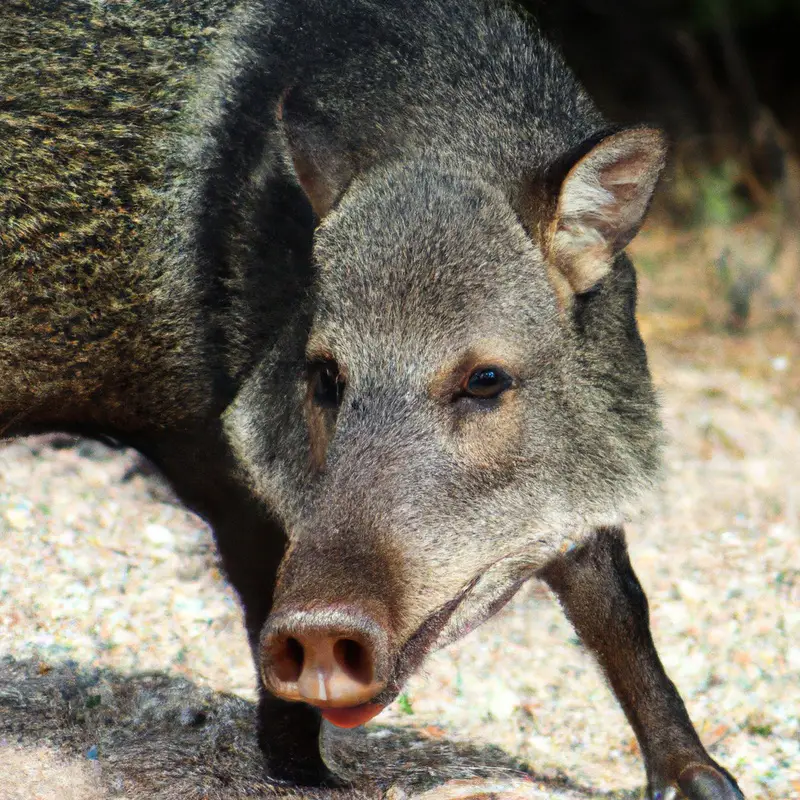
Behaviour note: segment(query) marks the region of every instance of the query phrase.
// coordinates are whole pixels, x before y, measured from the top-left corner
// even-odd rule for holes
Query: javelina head
[[[526,579],[567,545],[598,525],[618,523],[624,506],[649,482],[657,464],[658,425],[645,356],[635,323],[635,277],[623,250],[641,224],[665,156],[663,138],[653,130],[635,129],[598,137],[510,192],[496,187],[480,169],[421,158],[333,181],[296,157],[298,176],[322,221],[314,241],[317,281],[300,367],[287,366],[288,343],[267,359],[240,394],[228,417],[228,431],[258,488],[284,522],[290,541],[277,582],[274,609],[261,635],[262,674],[268,688],[286,698],[317,704],[337,724],[357,724],[388,702],[428,650],[464,634],[494,613]]]

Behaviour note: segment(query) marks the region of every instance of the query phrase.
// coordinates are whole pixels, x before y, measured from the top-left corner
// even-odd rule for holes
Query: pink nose
[[[369,702],[386,686],[386,634],[373,619],[349,611],[332,610],[323,612],[283,612],[275,620],[269,620],[261,638],[261,670],[265,686],[274,694],[286,700],[301,701],[323,708],[340,708],[357,706]]]

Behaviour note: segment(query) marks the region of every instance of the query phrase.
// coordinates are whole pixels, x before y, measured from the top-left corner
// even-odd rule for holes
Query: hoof
[[[678,784],[682,793],[687,800],[745,800],[743,794],[733,778],[724,769],[705,765],[694,764],[684,769],[678,779]]]

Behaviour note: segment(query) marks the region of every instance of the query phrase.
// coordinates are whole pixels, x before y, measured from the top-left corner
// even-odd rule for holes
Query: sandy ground
[[[671,339],[651,306],[644,317],[654,374],[661,393],[669,441],[663,485],[628,528],[633,563],[649,596],[654,635],[663,660],[712,754],[736,775],[748,798],[800,798],[800,416],[785,392],[786,378],[800,369],[793,353],[767,341],[758,352],[767,362],[760,370],[737,369],[727,353],[723,368],[709,368],[714,338],[702,338],[695,359],[683,332]],[[32,660],[44,673],[65,662],[76,670],[106,667],[121,676],[154,669],[189,679],[199,690],[214,689],[253,699],[254,679],[236,600],[217,569],[209,530],[179,506],[155,477],[142,473],[134,453],[53,438],[11,442],[0,447],[0,655]],[[411,728],[420,740],[497,746],[544,782],[541,797],[636,797],[644,779],[636,742],[612,696],[545,587],[532,583],[497,617],[459,643],[433,656],[409,685],[406,695],[366,729],[376,741],[391,734],[380,726]],[[8,736],[0,738],[0,799],[47,796],[24,793],[20,757]],[[79,769],[70,785],[95,780],[80,763],[59,768],[62,776]],[[93,796],[88,789],[51,795],[63,800]],[[43,751],[41,764],[59,756]]]

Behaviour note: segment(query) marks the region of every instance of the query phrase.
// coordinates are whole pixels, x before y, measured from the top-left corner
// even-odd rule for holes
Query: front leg
[[[303,703],[288,703],[272,696],[264,688],[260,678],[259,635],[272,606],[276,574],[285,550],[286,536],[281,526],[238,476],[234,460],[221,433],[210,426],[195,436],[184,436],[159,444],[157,449],[145,446],[139,448],[159,466],[183,502],[211,525],[226,575],[238,594],[244,609],[244,620],[255,665],[259,691],[258,722],[259,743],[265,757],[267,778],[277,782],[311,786],[338,785],[338,780],[322,760],[319,743],[321,717],[317,711]]]
[[[258,712],[258,741],[265,758],[267,774],[270,779],[278,783],[312,787],[340,787],[344,784],[325,764],[321,756],[320,740],[321,716],[317,710],[305,703],[287,702],[275,697],[260,686]]]
[[[648,780],[648,797],[652,800],[673,800],[679,790],[687,800],[743,800],[743,795],[731,775],[716,763],[705,750],[691,722],[679,693],[662,666],[651,636],[647,599],[630,563],[622,528],[600,528],[591,540],[551,562],[540,574],[556,594],[567,616],[582,641],[599,662],[637,737],[645,762]]]
[[[235,520],[228,518],[228,511],[209,517],[228,579],[237,591],[244,608],[245,625],[257,676],[259,697],[257,715],[258,742],[264,756],[267,777],[276,783],[308,786],[340,786],[340,782],[322,760],[320,744],[321,716],[316,709],[303,703],[283,701],[266,691],[261,678],[260,652],[260,633],[271,610],[277,569],[284,552],[284,533],[276,522],[240,499],[227,507],[235,510]]]

